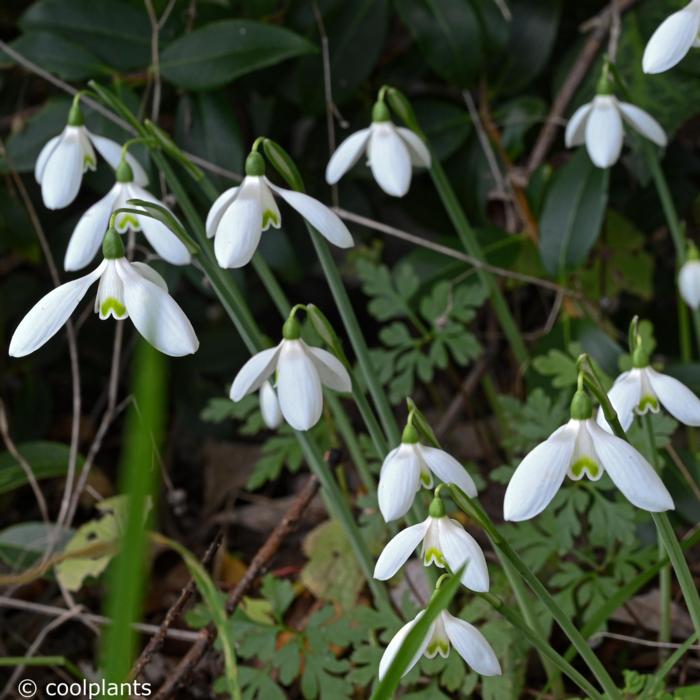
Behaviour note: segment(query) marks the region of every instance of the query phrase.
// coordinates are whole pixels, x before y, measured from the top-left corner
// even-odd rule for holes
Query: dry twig
[[[286,538],[295,528],[318,489],[318,482],[315,476],[311,476],[282,519],[256,554],[242,579],[229,594],[225,606],[226,612],[229,616],[235,611],[245,593],[255,580],[266,568]],[[163,700],[169,697],[189,675],[212,645],[216,637],[216,627],[211,623],[199,633],[199,638],[190,649],[156,693],[152,696],[152,700]]]

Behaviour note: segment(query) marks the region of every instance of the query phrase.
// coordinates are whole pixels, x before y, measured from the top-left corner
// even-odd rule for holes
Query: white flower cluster
[[[464,567],[461,580],[464,586],[474,591],[486,593],[489,589],[489,575],[483,551],[476,541],[457,520],[447,517],[442,499],[436,494],[431,504],[428,517],[422,522],[405,528],[388,542],[375,565],[374,578],[386,580],[394,576],[422,542],[421,554],[425,567],[434,564],[455,573]],[[416,493],[421,487],[432,488],[434,474],[445,484],[455,484],[470,497],[476,497],[477,491],[473,479],[456,459],[443,450],[419,443],[419,434],[410,420],[403,432],[401,445],[387,455],[381,468],[378,495],[380,511],[387,522],[404,516],[411,507]],[[478,673],[487,676],[500,675],[501,669],[497,658],[488,642],[474,626],[453,616],[448,611],[442,611],[423,640],[420,648],[404,672],[409,672],[424,653],[430,659],[437,654],[447,657],[451,643],[466,663]],[[403,626],[396,634],[387,647],[380,662],[379,677],[383,677],[409,632],[422,616],[423,612]]]

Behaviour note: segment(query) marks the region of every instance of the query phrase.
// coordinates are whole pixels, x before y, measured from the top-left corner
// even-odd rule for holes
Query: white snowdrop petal
[[[230,397],[232,401],[239,401],[248,394],[258,390],[273,372],[276,364],[281,345],[267,349],[257,353],[250,358],[241,368],[237,374],[230,389]]]
[[[370,129],[366,128],[352,134],[342,141],[333,154],[326,167],[325,176],[326,182],[331,185],[336,184],[346,172],[352,168],[360,158],[366,146],[370,133]]]
[[[391,640],[380,660],[379,665],[378,674],[379,680],[383,679],[406,638],[420,618],[423,613],[421,612],[418,616],[401,627]],[[434,625],[432,625],[428,633],[422,642],[419,648],[402,675],[404,676],[413,668],[425,651],[431,638]]]
[[[105,266],[103,262],[98,268],[87,275],[58,286],[38,301],[22,320],[16,329],[10,341],[9,354],[14,357],[22,357],[31,353],[47,342],[66,322],[86,293],[88,289],[101,274]]]
[[[173,265],[185,265],[191,262],[191,255],[184,243],[166,226],[158,220],[144,214],[138,216],[138,220],[145,237],[158,256]],[[165,206],[146,190],[138,185],[132,184],[128,186],[128,199],[138,199]]]
[[[477,493],[476,486],[472,478],[462,464],[449,454],[443,450],[425,445],[418,445],[417,448],[421,456],[433,474],[446,484],[455,483],[466,494],[471,497],[476,497]]]
[[[471,590],[479,592],[487,592],[489,588],[489,576],[488,569],[483,551],[476,541],[464,528],[458,521],[445,517],[438,520],[439,539],[441,550],[452,572],[456,572],[467,562],[467,566],[462,576],[462,583]]]
[[[124,304],[135,327],[144,338],[157,349],[165,354],[176,357],[194,353],[199,348],[199,342],[190,321],[172,297],[158,285],[146,278],[143,273],[134,269],[126,259],[115,260],[116,269],[123,283]]]
[[[418,167],[422,167],[429,168],[431,164],[431,154],[425,142],[413,131],[404,127],[396,127],[397,132],[406,143],[408,147],[412,165]]]
[[[319,374],[322,383],[329,388],[339,392],[348,393],[352,391],[352,382],[347,370],[343,364],[332,354],[320,348],[309,346],[304,343],[304,349],[310,356]]]
[[[88,131],[89,139],[106,162],[116,171],[121,161],[122,145],[108,138],[93,133]],[[147,174],[143,167],[135,157],[128,150],[126,156],[126,160],[132,170],[134,177],[134,182],[143,187],[147,186],[149,181]]]
[[[629,123],[632,127],[642,135],[654,143],[661,147],[667,146],[667,137],[665,132],[657,120],[644,110],[632,104],[623,102],[618,102],[623,119]]]
[[[347,227],[337,215],[322,203],[306,194],[285,189],[270,184],[270,187],[316,229],[322,235],[331,243],[341,248],[348,248],[354,246],[354,241]]]
[[[457,618],[444,610],[441,614],[446,633],[451,644],[468,665],[475,671],[484,676],[496,676],[502,673],[499,662],[492,648],[481,632],[472,625],[463,620]]]
[[[530,519],[542,512],[555,496],[565,477],[574,451],[579,421],[570,421],[556,431],[545,441],[536,446],[521,462],[515,471],[507,487],[504,502],[504,520],[519,521]]]
[[[430,522],[430,517],[422,522],[403,529],[389,541],[378,558],[373,575],[377,580],[387,580],[394,576],[400,568],[413,553],[425,535]]]
[[[597,167],[606,168],[616,163],[621,153],[623,142],[623,133],[622,120],[614,97],[608,96],[599,96],[594,99],[591,112],[586,122],[586,147],[592,161]]]
[[[645,73],[660,73],[674,66],[682,60],[693,45],[700,29],[700,7],[697,2],[692,2],[687,6],[666,18],[653,34],[646,45],[642,60],[642,66]]]
[[[268,428],[272,430],[276,429],[282,424],[283,418],[276,393],[270,381],[264,381],[260,389],[260,408],[263,421]]]
[[[376,181],[385,193],[393,196],[402,197],[408,192],[411,180],[411,157],[407,145],[398,134],[392,123],[384,122],[373,124],[368,147],[369,166]]]
[[[132,262],[130,267],[145,279],[160,287],[163,291],[168,292],[168,287],[163,277],[154,269],[147,264],[142,262]]]
[[[63,137],[47,158],[43,169],[41,186],[44,205],[49,209],[54,210],[68,206],[77,196],[82,180],[84,169],[84,156],[80,141],[80,135],[77,129],[68,128]]]
[[[285,420],[294,430],[305,431],[316,425],[322,414],[323,402],[322,387],[319,375],[314,364],[303,348],[300,341],[283,341],[277,365],[277,391],[281,410]]]
[[[685,263],[680,270],[678,281],[679,290],[682,297],[688,306],[695,310],[700,308],[700,261],[696,260],[692,260]]]
[[[240,189],[234,200],[225,210],[219,223],[214,241],[215,254],[219,265],[224,268],[239,268],[250,262],[258,247],[262,232],[262,209],[259,184],[246,182]]]
[[[597,455],[603,468],[617,487],[632,504],[647,511],[658,512],[673,509],[674,505],[672,498],[656,471],[642,455],[626,441],[604,431],[593,421],[588,421],[586,426],[593,442]]]
[[[212,205],[208,213],[205,226],[207,237],[211,238],[215,236],[219,224],[226,209],[233,201],[237,195],[240,187],[236,186],[228,189],[218,196]]]
[[[62,132],[56,136],[51,138],[44,146],[41,150],[36,161],[34,171],[35,180],[39,184],[41,184],[44,168],[49,157],[63,136],[63,132]]]
[[[411,507],[416,492],[420,485],[420,465],[418,457],[412,446],[402,445],[397,449],[391,451],[387,456],[381,468],[378,489],[378,501],[380,510],[385,521],[389,522],[405,515]]]
[[[106,231],[119,193],[120,185],[116,184],[105,196],[89,208],[81,217],[72,234],[65,254],[64,263],[65,270],[70,271],[81,269],[91,261],[99,250]]]
[[[571,117],[567,124],[565,134],[565,146],[570,147],[581,145],[585,142],[586,125],[586,121],[591,109],[591,103],[586,103],[578,108]]]
[[[645,370],[650,383],[660,402],[669,413],[680,422],[689,426],[700,426],[700,398],[681,382],[670,376],[658,372],[649,367]]]
[[[608,397],[624,430],[628,431],[634,419],[634,410],[639,404],[641,397],[641,382],[638,369],[622,373],[615,381],[612,388],[608,393]],[[600,407],[597,414],[597,424],[611,434],[612,430],[606,420]]]

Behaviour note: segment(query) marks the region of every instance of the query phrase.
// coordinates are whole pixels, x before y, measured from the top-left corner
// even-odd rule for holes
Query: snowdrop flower
[[[115,170],[120,163],[122,147],[110,139],[91,133],[84,125],[84,117],[77,97],[70,110],[67,125],[60,134],[50,139],[41,150],[35,165],[35,179],[41,186],[43,202],[48,209],[54,210],[68,206],[77,196],[85,170],[96,170],[96,161],[95,148]],[[148,178],[143,168],[134,157],[127,153],[126,158],[134,173],[135,182],[142,187],[148,184]]]
[[[679,291],[685,303],[694,310],[700,309],[700,255],[696,247],[691,245],[687,260],[682,266],[679,273],[678,282]]]
[[[700,400],[693,392],[677,379],[661,373],[650,367],[645,353],[638,350],[633,354],[634,364],[633,369],[623,373],[617,378],[608,394],[609,399],[624,430],[627,431],[631,425],[635,414],[643,415],[649,411],[658,413],[661,405],[678,421],[688,426],[700,426]],[[609,432],[613,432],[605,419],[602,409],[598,410],[597,423]]]
[[[542,512],[551,501],[567,476],[573,480],[580,480],[585,475],[593,481],[599,480],[605,471],[627,499],[637,507],[652,512],[659,512],[675,508],[673,500],[657,473],[644,457],[627,442],[603,430],[592,418],[593,412],[591,400],[584,391],[577,391],[571,403],[571,419],[531,451],[518,466],[507,487],[504,502],[504,519],[512,521],[528,520]]]
[[[309,195],[275,186],[265,176],[265,164],[262,156],[254,151],[246,159],[246,175],[240,185],[224,191],[216,200],[209,211],[206,223],[207,237],[214,237],[214,248],[218,264],[224,268],[239,268],[250,262],[259,244],[262,232],[272,226],[279,229],[281,225],[281,216],[273,194],[282,198],[330,242],[341,248],[348,248],[354,245],[350,232],[338,216],[327,207]]]
[[[129,199],[139,199],[160,204],[149,192],[134,181],[133,170],[126,161],[122,161],[116,171],[116,183],[106,195],[83,214],[75,228],[69,242],[64,261],[64,268],[68,271],[80,270],[93,259],[99,248],[113,212],[118,209],[126,207],[134,209],[139,207],[126,204]],[[173,232],[161,222],[149,216],[124,212],[120,212],[115,218],[114,225],[118,233],[124,233],[128,230],[142,231],[157,254],[171,264],[180,265],[188,264],[191,260],[191,256],[187,248]]]
[[[656,30],[648,42],[643,55],[642,66],[645,73],[655,74],[663,72],[673,67],[681,61],[692,47],[700,47],[700,40],[698,36],[700,29],[700,0],[693,0],[684,8],[668,16]]]
[[[402,127],[396,127],[391,120],[389,111],[383,101],[378,101],[374,106],[372,115],[373,119],[371,126],[354,133],[345,139],[338,147],[328,163],[325,176],[328,184],[336,184],[347,171],[355,165],[365,151],[374,180],[387,195],[403,197],[409,190],[413,167],[431,167],[431,155],[423,140],[412,130]]]
[[[283,420],[279,402],[277,395],[270,381],[265,381],[261,386],[259,394],[260,409],[263,421],[269,429],[274,430],[280,426]]]
[[[419,649],[408,665],[403,675],[407,674],[416,664],[422,655],[432,659],[438,654],[444,658],[448,657],[451,644],[465,662],[476,672],[484,676],[494,676],[501,675],[500,664],[491,646],[482,634],[472,625],[452,615],[445,610],[441,612],[431,626]],[[422,612],[398,630],[388,645],[380,661],[378,674],[380,681],[385,675],[409,633],[424,613]]]
[[[623,127],[623,119],[640,134],[659,146],[664,147],[667,142],[666,134],[658,122],[644,110],[632,104],[619,101],[613,94],[598,94],[592,101],[578,108],[568,122],[565,135],[566,146],[571,147],[585,144],[591,160],[597,167],[607,168],[615,164],[619,158],[622,149],[624,136]]]
[[[387,580],[394,576],[411,555],[417,546],[422,542],[422,555],[425,567],[434,562],[440,568],[448,566],[450,571],[457,572],[466,563],[467,565],[462,575],[462,584],[473,591],[484,592],[489,591],[489,576],[484,554],[477,542],[463,527],[459,522],[446,516],[442,498],[435,497],[430,505],[428,518],[423,522],[404,529],[391,539],[382,552],[375,566],[374,579]]]
[[[309,346],[301,339],[301,330],[298,322],[292,315],[285,323],[283,329],[283,339],[278,346],[259,352],[246,362],[236,376],[230,390],[230,400],[238,401],[248,394],[261,388],[269,377],[276,373],[277,398],[282,415],[288,424],[296,430],[305,431],[313,427],[321,417],[323,405],[322,385],[339,392],[350,392],[352,388],[351,379],[345,367],[334,355],[322,349]]]
[[[9,355],[16,357],[25,356],[45,344],[66,322],[93,283],[99,280],[94,309],[102,320],[112,316],[116,319],[130,318],[138,331],[148,342],[162,352],[172,356],[181,356],[194,353],[198,348],[199,342],[189,321],[180,307],[168,293],[166,283],[155,270],[143,263],[132,263],[125,258],[121,236],[111,228],[106,234],[103,245],[104,260],[98,267],[87,275],[59,286],[47,294],[28,312],[15,331],[10,342]]]
[[[470,497],[476,497],[477,491],[473,479],[456,459],[443,450],[420,444],[417,430],[409,423],[403,431],[401,444],[389,452],[381,467],[378,489],[379,508],[386,522],[402,517],[411,507],[415,494],[423,484],[427,489],[432,487],[432,473],[446,483],[454,483]]]

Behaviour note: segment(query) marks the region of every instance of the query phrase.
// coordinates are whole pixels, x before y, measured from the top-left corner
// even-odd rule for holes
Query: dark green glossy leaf
[[[482,57],[481,25],[477,14],[470,0],[403,0],[396,0],[396,8],[403,22],[414,37],[426,60],[434,71],[444,79],[461,87],[468,87],[475,77],[481,65]]]
[[[548,192],[540,224],[540,251],[543,264],[550,274],[559,275],[582,264],[599,236],[607,201],[609,171],[597,168],[592,164],[582,147],[556,174]]]
[[[24,443],[17,446],[18,451],[31,467],[34,475],[37,480],[61,476],[67,472],[70,448],[62,443],[43,441],[37,441]],[[27,477],[23,468],[9,452],[2,452],[0,456],[0,493],[9,492],[27,484]],[[82,466],[83,458],[79,456],[77,466]]]
[[[99,4],[91,0],[40,0],[28,8],[18,23],[24,32],[45,30],[57,33],[91,51],[107,64],[122,71],[148,65],[150,60],[151,34],[148,18],[143,5],[139,7],[114,0],[100,0]]]
[[[192,95],[183,96],[177,107],[175,136],[178,143],[182,148],[215,164],[235,172],[242,172],[244,157],[243,141],[236,116],[229,103],[220,94],[210,93],[201,93]],[[232,183],[227,182],[227,187]]]
[[[284,28],[247,20],[223,20],[202,27],[180,37],[170,44],[161,54],[161,72],[165,79],[178,86],[198,90],[210,89],[223,85],[251,72],[277,64],[286,59],[316,51],[315,47],[307,40]]]
[[[44,31],[32,31],[19,37],[11,45],[17,52],[56,75],[67,80],[83,80],[101,73],[105,71],[96,55],[82,46],[57,35]],[[8,59],[8,65],[13,62],[9,56],[5,57],[0,51],[0,56]]]

